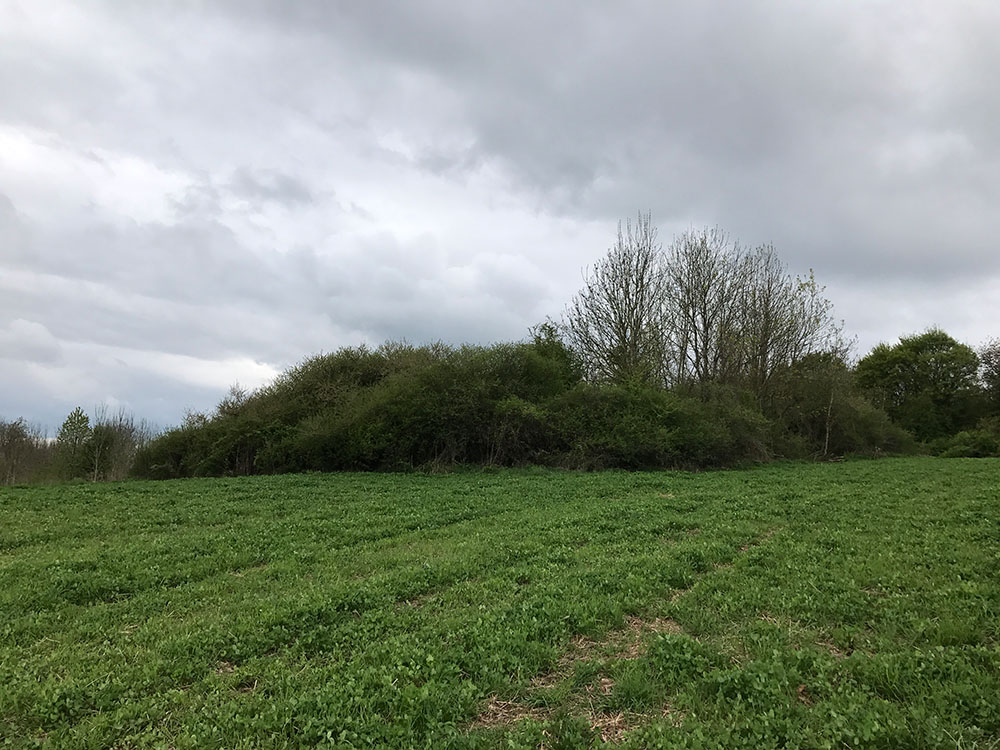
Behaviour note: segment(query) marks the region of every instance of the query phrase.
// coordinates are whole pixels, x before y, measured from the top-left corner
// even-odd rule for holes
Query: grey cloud
[[[986,207],[1000,201],[999,137],[994,126],[998,97],[986,87],[1000,61],[997,46],[982,42],[1000,23],[997,11],[976,4],[946,11],[924,4],[908,10],[884,4],[862,10],[779,2],[742,5],[714,2],[695,5],[625,4],[610,12],[592,5],[567,7],[471,4],[461,13],[437,4],[404,7],[388,18],[379,6],[365,5],[307,15],[307,20],[384,66],[421,69],[461,103],[462,125],[475,138],[472,148],[449,153],[430,146],[419,162],[432,171],[476,169],[490,159],[499,160],[522,188],[537,191],[546,210],[611,219],[651,205],[660,221],[698,221],[734,227],[751,241],[774,241],[804,267],[821,265],[831,273],[850,274],[859,262],[874,264],[874,271],[930,278],[1000,271],[1000,255],[987,251],[1000,230],[1000,216]],[[921,164],[919,154],[899,152],[900,143],[947,139],[951,133],[967,147]],[[940,65],[929,65],[923,55],[938,55]]]
[[[529,277],[530,266],[491,257],[457,264],[430,236],[416,242],[403,242],[386,232],[371,235],[349,250],[322,252],[299,246],[282,255],[263,256],[240,246],[231,231],[213,221],[190,217],[173,224],[92,225],[83,231],[50,236],[36,226],[44,252],[25,251],[9,259],[9,275],[0,282],[4,307],[46,322],[60,339],[87,345],[215,358],[238,357],[249,352],[280,369],[308,354],[364,340],[370,343],[401,338],[417,343],[438,340],[482,342],[522,335],[527,323],[545,317],[535,304],[547,291],[539,279]],[[10,346],[10,359],[40,360],[42,350]],[[117,384],[126,382],[114,367],[99,376]],[[79,254],[80,243],[94,247],[94,253]]]
[[[955,327],[956,336],[986,338],[999,317],[1000,98],[994,84],[1000,64],[1000,6],[986,3],[807,3],[765,0],[750,3],[558,2],[281,3],[262,0],[200,4],[103,2],[80,9],[62,0],[10,4],[0,39],[0,147],[0,207],[0,342],[5,348],[0,410],[49,414],[73,398],[115,398],[166,422],[184,406],[205,408],[210,390],[114,363],[109,351],[126,350],[134,357],[168,354],[206,361],[259,361],[280,368],[312,352],[381,339],[481,341],[522,336],[529,325],[559,312],[580,283],[580,271],[608,248],[616,220],[650,208],[665,240],[691,226],[719,224],[749,244],[772,242],[796,272],[813,268],[865,345],[934,323]],[[59,30],[47,27],[37,9],[60,15]]]
[[[230,189],[238,196],[257,203],[267,201],[277,203],[290,208],[314,202],[314,195],[306,184],[292,176],[276,170],[253,170],[244,166],[235,171],[229,184]]]
[[[62,351],[58,341],[45,326],[35,321],[16,318],[0,329],[0,359],[17,360],[34,363],[55,364],[62,360]]]
[[[168,377],[124,367],[109,367],[98,364],[84,351],[82,356],[70,363],[65,362],[57,368],[38,365],[16,368],[0,366],[0,418],[23,416],[33,423],[46,428],[50,436],[54,436],[68,413],[78,405],[91,414],[102,405],[121,406],[153,424],[163,427],[177,424],[185,410],[209,411],[219,400],[225,389],[193,386]],[[75,382],[60,382],[59,373]]]

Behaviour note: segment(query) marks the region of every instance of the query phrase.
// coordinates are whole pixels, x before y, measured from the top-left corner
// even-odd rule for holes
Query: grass
[[[829,465],[784,465],[706,474],[513,471],[445,475],[315,475],[0,489],[0,743],[18,747],[429,747],[433,748],[590,747],[606,742],[631,747],[1000,747],[1000,460],[897,459]]]

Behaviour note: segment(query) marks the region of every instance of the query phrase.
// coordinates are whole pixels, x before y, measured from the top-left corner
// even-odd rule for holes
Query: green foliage
[[[903,429],[892,423],[885,412],[873,406],[856,388],[853,375],[842,357],[831,353],[815,353],[802,358],[784,373],[768,410],[783,433],[778,440],[778,451],[789,457],[841,456],[848,454],[877,455],[887,453],[904,453],[913,451],[913,440]]]
[[[582,383],[548,405],[547,412],[560,446],[566,450],[568,463],[577,468],[645,468],[662,465],[669,459],[671,427],[676,421],[676,406],[671,396],[661,390],[637,387],[613,386],[599,387]]]
[[[995,416],[1000,416],[1000,339],[991,339],[979,350],[979,356],[981,369],[980,375],[984,390],[984,394],[987,400],[988,414]]]
[[[53,447],[45,439],[41,429],[28,423],[22,418],[9,421],[0,418],[0,485],[11,485],[42,481],[51,481],[53,469]]]
[[[595,386],[582,383],[547,406],[548,417],[564,456],[562,462],[575,468],[597,469],[608,468],[700,467],[725,465],[754,456],[756,447],[765,443],[767,429],[766,420],[749,406],[738,404],[718,396],[722,389],[717,389],[714,398],[704,400],[652,388],[636,386]]]
[[[1000,553],[995,460],[908,458],[833,464],[775,464],[746,471],[692,473],[505,471],[421,475],[338,474],[0,488],[0,744],[12,747],[423,747],[474,748],[600,747],[604,739],[626,748],[988,747],[1000,733],[1000,587],[995,566]],[[198,428],[171,432],[171,440],[193,439]]]
[[[71,411],[63,423],[58,434],[56,444],[60,476],[66,479],[81,477],[87,475],[88,463],[86,450],[92,434],[89,416],[78,406]]]
[[[1000,456],[1000,417],[991,417],[981,421],[976,429],[963,431],[953,436],[936,441],[932,446],[934,452],[941,456],[950,458],[959,457],[979,458]]]
[[[902,338],[895,346],[880,344],[858,363],[856,371],[857,382],[871,393],[875,404],[885,409],[893,420],[921,440],[929,440],[954,433],[975,423],[979,413],[977,378],[979,360],[974,350],[956,341],[940,329],[933,329],[921,334]]]
[[[535,463],[591,468],[626,468],[725,465],[761,456],[768,425],[753,405],[726,398],[694,398],[652,388],[584,385],[575,359],[550,325],[537,328],[530,343],[451,349],[439,346],[431,348],[385,347],[374,352],[350,349],[316,358],[289,372],[271,387],[241,399],[239,409],[225,401],[213,418],[161,437],[162,445],[149,446],[135,466],[137,475],[147,477],[219,475],[310,470],[391,470],[446,467],[459,464],[512,465]]]
[[[377,349],[351,348],[311,358],[283,374],[270,385],[250,394],[235,386],[211,416],[198,415],[139,452],[133,471],[139,477],[225,476],[317,470],[439,470],[460,465],[509,466],[536,464],[588,469],[623,468],[720,467],[790,455],[896,452],[908,446],[909,438],[856,392],[844,362],[829,355],[811,355],[772,375],[773,396],[766,403],[746,390],[709,381],[670,390],[644,384],[599,385],[583,382],[581,362],[561,339],[553,323],[535,327],[528,342],[459,347],[388,344]]]
[[[208,455],[211,450],[213,436],[206,426],[190,425],[167,431],[138,451],[132,471],[138,476],[153,479],[172,479],[182,477],[197,476],[202,456]]]

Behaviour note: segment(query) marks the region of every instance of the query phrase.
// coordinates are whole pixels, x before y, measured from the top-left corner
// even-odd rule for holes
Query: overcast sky
[[[209,409],[234,381],[255,387],[309,354],[389,339],[462,343],[520,339],[531,324],[560,315],[590,265],[612,244],[618,219],[650,210],[664,240],[685,229],[718,224],[747,244],[772,243],[794,273],[814,270],[862,355],[874,344],[937,325],[974,346],[1000,333],[1000,5],[995,0],[610,2],[379,2],[261,1],[204,2],[0,0],[0,417],[22,416],[55,430],[72,406],[121,405],[162,424],[178,423],[185,409]]]

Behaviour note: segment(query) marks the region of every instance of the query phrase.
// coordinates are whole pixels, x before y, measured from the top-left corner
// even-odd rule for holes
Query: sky
[[[20,416],[54,431],[72,408],[123,407],[160,425],[178,424],[186,410],[210,410],[234,382],[254,388],[311,354],[384,341],[475,343],[522,339],[532,325],[561,315],[589,268],[613,244],[618,220],[649,211],[664,243],[687,230],[719,225],[747,246],[772,243],[793,274],[815,273],[861,357],[874,345],[935,326],[974,346],[1000,334],[1000,5],[992,0],[632,2],[494,0],[327,2],[299,0],[131,1],[0,0],[0,418]]]

